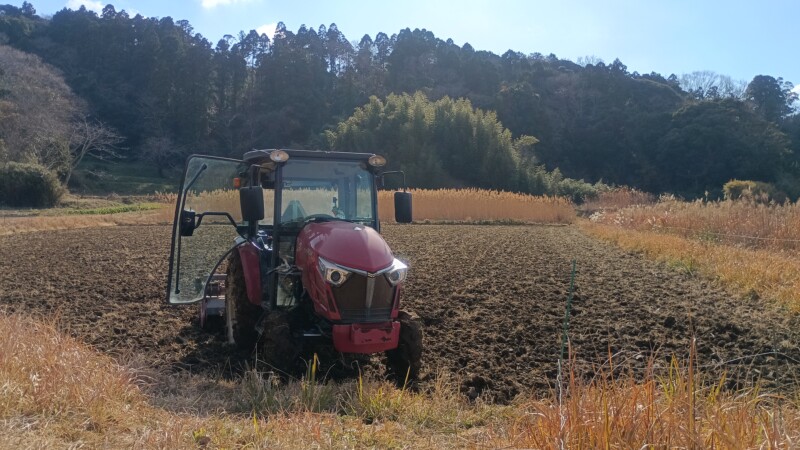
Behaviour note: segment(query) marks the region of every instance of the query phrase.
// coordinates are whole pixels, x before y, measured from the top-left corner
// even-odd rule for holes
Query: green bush
[[[755,188],[756,182],[747,180],[736,180],[734,179],[724,184],[723,187],[724,194],[726,199],[735,200],[741,198],[744,192],[751,191]]]
[[[8,206],[35,207],[50,207],[56,204],[64,191],[56,175],[45,167],[39,165],[10,162],[0,165],[0,204]]]
[[[589,199],[596,198],[597,196],[597,188],[591,184],[587,183],[582,180],[576,180],[568,178],[564,178],[553,188],[557,195],[569,198],[576,204],[580,204]]]
[[[723,189],[724,195],[726,199],[734,200],[741,199],[748,199],[760,202],[766,203],[770,201],[774,201],[778,203],[783,203],[787,198],[786,193],[780,190],[770,183],[748,180],[736,180],[734,179],[724,184]]]
[[[532,167],[522,167],[520,176],[521,182],[521,191],[535,195],[539,195],[560,196],[570,198],[574,203],[579,204],[585,201],[596,197],[598,189],[605,185],[593,185],[581,180],[577,180],[569,178],[564,178],[559,169],[555,168],[552,172],[547,172],[544,166],[534,166]]]

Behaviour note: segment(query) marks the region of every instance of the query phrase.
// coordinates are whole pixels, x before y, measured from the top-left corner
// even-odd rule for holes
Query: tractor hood
[[[303,228],[298,236],[297,252],[307,252],[307,255],[298,255],[298,259],[306,259],[313,252],[328,261],[341,266],[373,273],[385,268],[393,263],[394,257],[389,247],[379,233],[370,227],[355,223],[340,221],[330,221],[332,222],[310,223]]]

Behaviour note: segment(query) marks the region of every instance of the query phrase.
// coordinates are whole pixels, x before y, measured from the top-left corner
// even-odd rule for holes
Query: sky
[[[171,17],[176,20],[185,19],[213,44],[225,35],[255,29],[270,35],[280,20],[293,32],[304,24],[315,29],[321,24],[335,23],[350,41],[359,41],[365,33],[374,38],[379,31],[391,35],[404,28],[425,28],[444,40],[450,38],[459,45],[469,42],[473,48],[501,54],[510,49],[527,54],[537,52],[574,60],[580,57],[595,56],[610,64],[617,57],[633,72],[648,73],[655,71],[665,76],[707,70],[730,76],[737,80],[750,81],[755,75],[771,75],[797,84],[796,92],[800,92],[800,40],[796,31],[800,25],[800,0],[762,0],[758,2],[741,0],[469,0],[452,1],[420,0],[369,1],[359,0],[307,0],[303,1],[247,0],[118,0],[112,3],[118,11],[124,9],[132,16],[138,13],[148,17]],[[82,5],[99,13],[107,2],[102,0],[30,0],[40,16],[51,15],[65,7],[76,9]]]

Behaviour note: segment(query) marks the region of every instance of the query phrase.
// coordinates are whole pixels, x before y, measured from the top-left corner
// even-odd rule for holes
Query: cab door
[[[204,298],[207,285],[213,274],[218,270],[229,253],[241,240],[237,225],[242,225],[238,186],[234,186],[234,179],[245,174],[248,166],[242,161],[215,157],[192,155],[187,161],[182,184],[176,201],[166,298],[169,304],[185,304],[197,302]]]

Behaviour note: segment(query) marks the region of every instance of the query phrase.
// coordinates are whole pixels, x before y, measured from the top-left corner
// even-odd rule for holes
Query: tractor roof
[[[262,149],[260,150],[253,150],[245,153],[243,159],[246,163],[259,164],[265,161],[269,161],[269,156],[271,152],[278,150],[282,150],[286,152],[290,158],[308,158],[334,160],[346,160],[367,161],[374,153],[363,153],[341,152],[314,150],[271,149]]]

